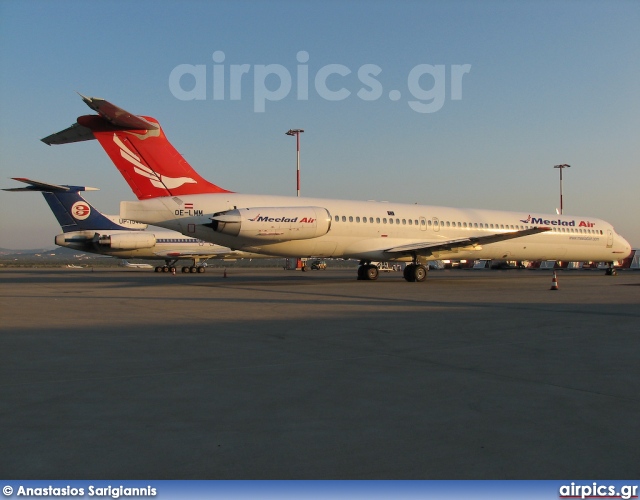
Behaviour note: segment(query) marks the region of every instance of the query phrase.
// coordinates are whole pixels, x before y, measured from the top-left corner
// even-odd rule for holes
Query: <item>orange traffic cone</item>
[[[557,276],[555,270],[553,274],[552,282],[550,290],[559,290]]]
[[[224,269],[223,278],[227,278],[227,273],[226,268]]]

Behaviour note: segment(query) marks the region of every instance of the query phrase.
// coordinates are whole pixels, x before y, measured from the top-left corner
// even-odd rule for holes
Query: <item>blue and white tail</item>
[[[123,219],[116,216],[105,215],[96,209],[78,193],[85,191],[98,190],[90,187],[51,184],[24,178],[12,178],[29,185],[26,187],[3,189],[7,191],[20,191],[41,192],[49,205],[64,233],[77,231],[116,230],[125,230],[132,231],[145,229],[147,225]]]

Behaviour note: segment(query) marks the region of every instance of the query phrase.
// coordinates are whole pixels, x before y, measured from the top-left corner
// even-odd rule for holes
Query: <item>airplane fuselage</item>
[[[537,227],[549,227],[550,231],[504,241],[449,250],[441,248],[425,256],[423,260],[454,259],[558,260],[613,262],[624,258],[632,251],[629,243],[616,233],[610,223],[591,217],[455,208],[386,202],[356,201],[221,193],[162,197],[134,202],[121,202],[121,213],[128,218],[178,231],[186,235],[235,249],[277,256],[354,258],[364,260],[411,260],[411,256],[389,253],[388,249],[418,242],[438,243],[459,239],[511,232]],[[237,235],[227,234],[211,227],[216,214],[239,211],[240,215],[249,207],[252,222],[261,222],[257,232]],[[318,207],[325,210],[328,226],[325,233],[301,239],[292,239],[285,226],[293,220],[292,226],[299,226],[309,213],[308,207]],[[280,242],[278,232],[282,233]]]

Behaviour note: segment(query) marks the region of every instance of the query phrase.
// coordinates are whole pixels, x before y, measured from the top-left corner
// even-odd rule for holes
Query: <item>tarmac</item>
[[[231,268],[194,275],[171,275],[131,269],[1,269],[0,278],[0,476],[16,479],[628,479],[640,476],[640,272],[624,271],[612,278],[601,271],[559,271],[558,290],[551,291],[551,271],[432,270],[426,283],[406,283],[398,272],[381,275],[377,282],[356,281],[355,269],[305,272]]]

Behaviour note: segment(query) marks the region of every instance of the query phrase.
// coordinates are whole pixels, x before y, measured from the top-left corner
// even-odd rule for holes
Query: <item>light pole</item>
[[[305,131],[302,129],[291,129],[285,133],[286,135],[293,136],[295,135],[297,140],[297,196],[300,197],[300,133],[302,133]]]
[[[568,168],[571,166],[567,164],[562,164],[560,165],[555,165],[554,168],[558,168],[560,172],[560,215],[564,214],[563,213],[563,185],[562,183],[563,179],[562,172],[564,168]]]

